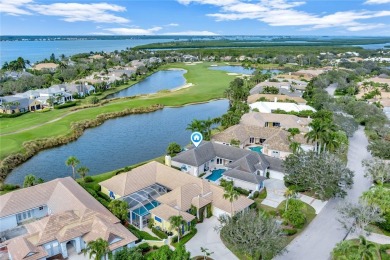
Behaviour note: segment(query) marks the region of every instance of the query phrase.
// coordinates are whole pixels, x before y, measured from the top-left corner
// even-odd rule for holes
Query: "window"
[[[223,160],[221,158],[217,158],[216,160],[216,164],[220,164],[219,165],[223,164]]]
[[[255,142],[255,138],[254,137],[250,137],[249,142],[249,143],[253,144]]]
[[[43,210],[43,206],[41,206],[40,205],[39,210]]]
[[[161,222],[163,221],[158,217],[156,216],[154,217],[155,221],[162,223]]]
[[[273,127],[280,127],[280,123],[278,122],[273,122]]]

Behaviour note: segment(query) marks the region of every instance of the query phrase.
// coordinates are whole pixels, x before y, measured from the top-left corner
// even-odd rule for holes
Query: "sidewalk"
[[[366,239],[369,241],[379,244],[390,244],[390,237],[388,236],[376,233],[372,233],[368,236],[366,236]],[[355,234],[349,234],[346,239],[346,240],[355,239],[359,238],[359,234],[353,233]]]
[[[323,208],[324,208],[328,201],[323,201],[307,196],[308,195],[299,194],[297,198],[304,202],[308,204],[314,208],[317,215],[318,214],[319,214]]]

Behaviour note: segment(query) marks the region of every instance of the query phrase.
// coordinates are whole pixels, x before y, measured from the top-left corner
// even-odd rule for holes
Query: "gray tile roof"
[[[230,168],[240,167],[240,169],[249,172],[255,172],[257,168],[264,170],[270,165],[267,161],[264,156],[252,151],[241,149],[236,147],[205,141],[204,141],[196,148],[192,145],[189,150],[180,153],[171,159],[174,161],[193,166],[200,166],[205,163],[217,157],[227,159],[233,161],[233,162],[226,166]]]
[[[278,158],[272,157],[265,155],[265,159],[269,162],[269,169],[272,170],[277,171],[283,173],[285,173],[285,168],[283,166],[283,160],[282,160]]]
[[[228,177],[238,179],[247,182],[255,184],[259,184],[266,179],[265,177],[250,173],[242,171],[238,169],[231,169],[223,173],[223,175]]]

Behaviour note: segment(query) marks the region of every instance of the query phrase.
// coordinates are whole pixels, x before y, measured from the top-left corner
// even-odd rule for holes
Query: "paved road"
[[[347,233],[341,226],[337,220],[338,216],[337,207],[339,203],[344,201],[341,199],[331,199],[321,212],[300,235],[291,242],[287,248],[288,252],[283,255],[276,258],[278,260],[323,260],[330,259],[330,254],[335,245],[343,239]],[[364,170],[361,164],[362,159],[370,158],[370,155],[366,148],[368,144],[368,140],[364,134],[364,129],[360,126],[359,129],[350,139],[350,143],[348,153],[348,167],[355,172],[354,183],[353,188],[349,191],[347,197],[343,200],[351,202],[357,202],[359,197],[363,191],[368,190],[371,184],[369,180],[364,177]]]

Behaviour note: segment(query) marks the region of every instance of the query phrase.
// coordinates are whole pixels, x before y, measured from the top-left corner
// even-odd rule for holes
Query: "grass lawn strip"
[[[79,112],[71,114],[55,122],[16,134],[12,134],[1,137],[2,148],[0,152],[0,160],[11,154],[22,151],[22,146],[23,142],[42,138],[55,137],[65,135],[70,133],[70,123],[94,118],[98,115],[103,113],[120,111],[129,108],[146,107],[151,105],[160,104],[167,106],[180,106],[188,104],[207,101],[224,97],[223,93],[234,76],[229,76],[226,72],[207,69],[211,63],[205,63],[189,66],[181,63],[179,64],[172,64],[162,67],[162,69],[177,68],[182,68],[187,70],[185,77],[188,83],[194,83],[192,87],[183,89],[173,92],[152,94],[146,97],[138,97],[134,99],[120,99],[106,105],[80,110]],[[44,121],[38,116],[45,116],[46,121],[55,119],[68,111],[68,109],[63,109],[41,114],[39,113],[29,113],[23,116],[12,119],[12,127],[15,131],[20,128],[27,127],[26,121],[30,123],[30,126],[34,124],[40,124]],[[11,125],[10,118],[2,119],[1,128],[3,134],[4,127]]]

